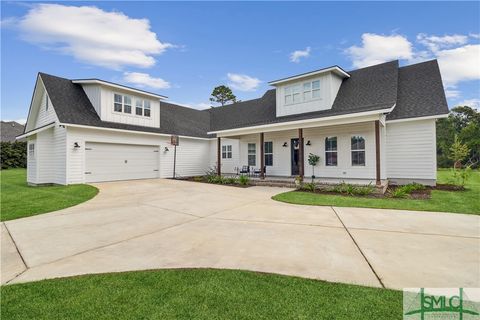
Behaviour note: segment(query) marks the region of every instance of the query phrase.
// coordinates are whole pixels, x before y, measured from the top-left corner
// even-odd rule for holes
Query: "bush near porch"
[[[295,204],[327,206],[376,208],[431,211],[473,214],[480,215],[480,171],[472,171],[470,179],[465,183],[465,190],[461,191],[452,191],[432,189],[430,199],[413,199],[409,197],[385,197],[381,198],[371,197],[357,197],[345,195],[324,194],[318,193],[293,191],[275,195],[272,199],[283,202]],[[443,184],[449,184],[455,179],[451,170],[439,170],[437,174],[438,183]]]
[[[1,188],[0,205],[0,220],[3,221],[21,218],[58,210],[73,206],[86,201],[94,197],[98,193],[98,189],[89,185],[74,185],[62,186],[58,185],[50,186],[40,186],[36,187],[28,186],[26,180],[26,169],[9,169],[0,171]]]

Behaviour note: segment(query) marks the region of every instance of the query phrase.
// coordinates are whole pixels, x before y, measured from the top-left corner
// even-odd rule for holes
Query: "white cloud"
[[[478,110],[480,110],[480,99],[476,98],[472,99],[468,99],[458,102],[460,103],[455,103],[455,106],[469,106]]]
[[[228,73],[227,76],[230,82],[229,85],[230,86],[235,89],[241,91],[253,91],[257,89],[261,82],[262,81],[257,78],[251,77],[247,75],[242,74]]]
[[[480,80],[480,45],[476,44],[477,45],[467,45],[453,49],[441,50],[436,53],[436,57],[438,60],[444,83],[447,87],[455,86],[458,82],[472,80]]]
[[[167,89],[171,87],[170,83],[160,78],[153,77],[146,73],[132,72],[124,72],[123,80],[128,83],[133,84],[139,87],[148,87],[158,89]]]
[[[460,96],[460,91],[452,89],[446,89],[445,92],[446,98],[456,98]]]
[[[397,59],[411,59],[413,56],[413,51],[411,42],[405,37],[401,35],[392,35],[388,36],[369,33],[364,33],[362,36],[362,46],[352,46],[346,49],[346,52],[352,60],[355,67],[360,68],[385,62]]]
[[[311,47],[308,47],[304,50],[297,50],[291,53],[290,56],[290,61],[295,63],[299,63],[301,59],[302,58],[306,58],[310,56]]]
[[[19,19],[17,26],[25,40],[48,49],[53,49],[72,56],[78,60],[90,64],[120,70],[123,66],[150,67],[156,63],[153,55],[160,54],[173,45],[167,43],[163,43],[158,40],[156,34],[150,30],[150,23],[148,19],[137,19],[131,18],[120,12],[107,12],[93,6],[69,6],[57,4],[38,4],[33,6],[25,16]]]
[[[453,46],[466,44],[468,41],[468,36],[456,34],[452,35],[437,36],[433,35],[428,35],[424,33],[419,33],[416,38],[418,42],[427,47],[430,51],[435,52],[441,49],[447,48],[451,48]]]
[[[476,39],[480,39],[480,33],[471,33],[468,35],[472,38]]]

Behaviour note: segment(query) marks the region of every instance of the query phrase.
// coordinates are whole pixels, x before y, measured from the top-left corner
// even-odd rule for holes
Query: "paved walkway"
[[[16,283],[83,274],[164,268],[189,268],[202,267],[240,269],[268,272],[377,287],[399,288],[408,287],[480,287],[480,217],[471,215],[372,209],[303,206],[274,202],[270,197],[287,189],[264,187],[239,188],[169,180],[142,180],[97,184],[101,191],[96,198],[78,206],[47,214],[6,222],[1,226],[1,283]]]

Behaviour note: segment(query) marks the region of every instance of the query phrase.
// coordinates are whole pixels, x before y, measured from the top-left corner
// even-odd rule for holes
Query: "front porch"
[[[373,184],[381,187],[386,185],[385,136],[384,116],[378,116],[368,121],[353,121],[349,123],[340,123],[336,125],[328,122],[312,126],[308,125],[301,128],[290,128],[283,130],[264,129],[260,132],[240,132],[236,134],[222,134],[217,137],[216,145],[217,157],[216,166],[218,175],[249,175],[255,184],[271,184],[278,185],[282,183],[286,186],[294,186],[296,176],[308,182],[315,176],[314,182],[320,184],[335,184],[343,182],[352,184],[363,185]],[[309,154],[317,155],[321,159],[314,168],[309,163],[308,158]]]

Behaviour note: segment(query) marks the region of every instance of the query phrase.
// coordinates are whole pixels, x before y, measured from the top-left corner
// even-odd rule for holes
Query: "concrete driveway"
[[[194,268],[203,267],[252,270],[370,286],[394,288],[415,287],[480,287],[480,217],[471,215],[370,209],[302,206],[274,202],[270,197],[287,189],[264,187],[239,188],[169,180],[142,180],[97,184],[101,192],[93,200],[69,209],[22,219],[5,222],[2,226],[1,277],[2,283],[15,283],[92,273],[112,272],[164,268]]]

